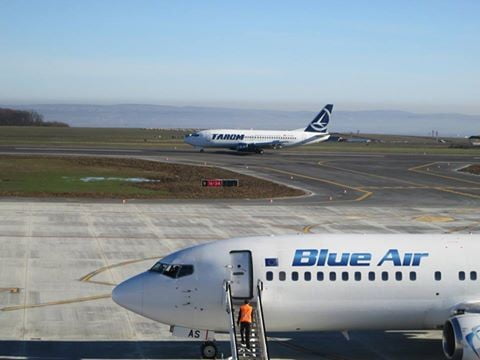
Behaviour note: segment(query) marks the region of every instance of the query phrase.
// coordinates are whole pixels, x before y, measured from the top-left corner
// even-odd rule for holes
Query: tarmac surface
[[[115,305],[109,297],[115,284],[149,267],[159,258],[180,248],[209,241],[239,236],[314,233],[480,233],[480,177],[455,171],[463,166],[480,161],[480,156],[357,154],[305,152],[270,152],[263,155],[241,155],[225,152],[205,152],[164,150],[52,149],[0,147],[0,153],[50,153],[125,156],[164,161],[220,166],[299,187],[309,191],[309,196],[291,199],[208,201],[121,201],[8,199],[0,199],[0,358],[31,359],[199,359],[199,343],[171,337],[167,326],[142,318]],[[396,331],[392,332],[352,332],[348,342],[340,333],[319,333],[271,334],[270,343],[272,359],[442,359],[441,333],[437,331]],[[219,336],[220,352],[229,357],[228,337]]]

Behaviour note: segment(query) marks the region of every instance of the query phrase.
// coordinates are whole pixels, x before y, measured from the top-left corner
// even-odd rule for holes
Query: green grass
[[[93,165],[81,165],[74,159],[70,160],[66,158],[28,158],[4,157],[0,160],[1,175],[0,180],[0,193],[7,194],[48,194],[93,195],[105,194],[116,195],[154,195],[155,191],[140,188],[129,182],[115,181],[84,182],[80,179],[87,176],[102,177],[144,177],[148,178],[156,175],[151,172],[126,168],[104,167]]]
[[[169,199],[224,198],[265,198],[302,195],[302,191],[248,176],[213,167],[170,164],[136,159],[89,157],[78,157],[11,155],[0,155],[0,196],[66,197],[109,198],[165,198]],[[229,188],[203,188],[200,181],[206,178],[238,178],[241,186]],[[147,178],[156,182],[146,182],[134,183],[122,180],[111,180],[87,182],[81,180],[86,177]]]
[[[154,129],[124,128],[66,128],[44,127],[24,127],[4,126],[0,128],[0,144],[5,145],[27,145],[50,146],[94,146],[117,147],[148,147],[171,146],[187,146],[183,141],[184,135],[190,132],[188,129],[184,130]]]

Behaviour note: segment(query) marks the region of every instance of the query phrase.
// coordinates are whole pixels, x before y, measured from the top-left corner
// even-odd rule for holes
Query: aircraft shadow
[[[271,359],[284,359],[311,360],[315,359],[370,360],[392,360],[415,359],[432,360],[442,358],[441,341],[437,339],[418,338],[423,332],[401,332],[396,333],[374,332],[355,332],[351,334],[351,340],[347,341],[342,335],[337,333],[277,333],[270,337],[269,346]],[[48,341],[34,340],[30,341],[10,340],[0,341],[0,358],[45,359],[192,359],[200,359],[200,342],[163,340],[155,341]],[[218,341],[219,354],[218,359],[227,358],[230,354],[230,344],[226,341]]]

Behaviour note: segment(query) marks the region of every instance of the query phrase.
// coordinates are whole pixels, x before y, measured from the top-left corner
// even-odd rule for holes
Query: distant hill
[[[316,113],[312,111],[285,111],[202,107],[129,104],[123,105],[31,105],[13,106],[17,109],[38,111],[51,121],[58,121],[67,123],[72,126],[89,127],[195,128],[247,128],[270,129],[293,129],[305,127]],[[428,135],[434,130],[439,132],[439,136],[467,136],[480,133],[480,115],[446,114],[423,114],[400,111],[379,110],[369,111],[338,111],[334,110],[331,124],[329,129],[333,132],[387,133],[409,135]]]
[[[37,112],[32,110],[27,111],[17,110],[6,108],[0,108],[0,126],[49,126],[64,127],[68,127],[68,124],[63,123],[59,122],[47,122],[43,120],[43,116]]]

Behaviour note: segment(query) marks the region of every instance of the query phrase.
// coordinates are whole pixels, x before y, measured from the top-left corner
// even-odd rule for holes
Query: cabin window
[[[370,272],[369,271],[368,276],[369,281],[375,281],[375,272]]]
[[[293,272],[292,271],[291,276],[292,281],[298,281],[299,277],[299,276],[298,272]]]
[[[193,265],[168,264],[163,263],[158,261],[150,270],[150,271],[158,273],[171,278],[179,278],[191,275],[194,271]]]
[[[344,281],[348,281],[349,279],[349,273],[347,272],[342,272],[342,280]]]
[[[416,281],[417,277],[417,275],[415,271],[411,271],[409,274],[409,277],[411,281]]]
[[[284,271],[280,271],[282,272],[279,272],[279,280],[281,281],[285,281],[286,279],[286,273]]]
[[[354,275],[355,281],[361,281],[361,272],[355,272]]]
[[[323,281],[324,279],[324,273],[319,271],[318,273],[317,271],[317,281]]]
[[[330,271],[329,276],[330,281],[336,281],[336,274],[335,272],[331,272]]]
[[[307,281],[311,281],[311,273],[309,272],[305,272],[304,275],[304,280]]]
[[[436,271],[434,274],[434,277],[436,281],[440,281],[442,277],[442,275],[440,271]]]
[[[470,280],[474,280],[473,281],[477,280],[477,272],[475,271],[471,271],[470,274]]]
[[[464,271],[460,271],[459,274],[459,280],[464,281],[466,276],[465,277],[465,273]]]
[[[273,279],[273,273],[272,271],[268,271],[266,274],[266,280],[268,281],[272,281]]]
[[[398,281],[402,281],[403,276],[402,273],[403,272],[398,272],[398,270],[395,274],[395,279]]]
[[[383,281],[388,281],[389,275],[388,277],[388,272],[384,271],[385,272],[382,272],[381,276]]]
[[[192,273],[193,275],[194,268],[193,270],[193,265],[181,265],[180,268],[179,273],[178,271],[177,278],[178,278],[191,275]]]

